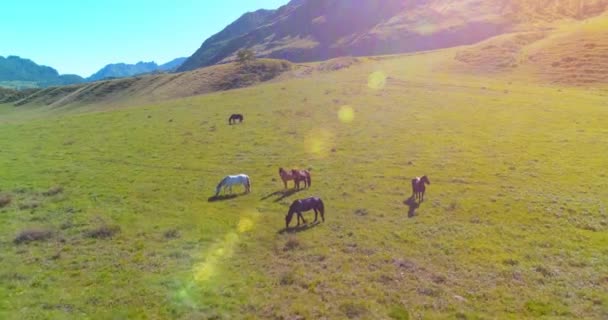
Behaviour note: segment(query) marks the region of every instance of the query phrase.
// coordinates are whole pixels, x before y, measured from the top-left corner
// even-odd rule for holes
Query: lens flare
[[[218,273],[218,270],[223,260],[229,259],[234,254],[234,250],[240,240],[239,234],[245,233],[251,231],[254,227],[256,222],[260,215],[259,211],[255,210],[243,214],[240,218],[236,228],[236,232],[230,232],[220,241],[211,246],[200,263],[195,264],[193,268],[194,280],[199,283],[205,283]]]
[[[386,84],[386,78],[387,78],[385,73],[381,71],[376,71],[371,74],[368,78],[368,87],[375,90],[379,90],[383,88]]]
[[[313,129],[308,135],[305,139],[305,146],[307,151],[313,155],[320,158],[324,158],[328,156],[333,146],[333,134],[329,131],[325,129]]]
[[[215,275],[220,260],[224,258],[228,258],[233,255],[234,248],[238,242],[239,237],[236,233],[232,232],[227,234],[223,240],[213,246],[213,247],[207,255],[204,261],[194,266],[194,279],[199,282],[205,282]]]
[[[342,106],[338,112],[338,116],[339,120],[343,123],[351,123],[354,119],[355,116],[353,108],[349,106]]]
[[[253,230],[254,222],[249,218],[244,217],[243,219],[242,217],[238,224],[237,229],[239,233],[244,233],[250,231],[252,228]]]

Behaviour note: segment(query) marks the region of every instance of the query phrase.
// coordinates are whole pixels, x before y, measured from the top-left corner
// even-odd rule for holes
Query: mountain
[[[258,10],[258,11],[247,13],[242,16],[223,30],[206,40],[199,49],[178,68],[177,71],[186,71],[213,64],[214,58],[219,55],[221,56],[221,51],[228,45],[230,41],[248,33],[261,26],[271,17],[275,14],[275,10]]]
[[[161,71],[171,72],[176,70],[188,59],[185,57],[180,57],[182,58],[177,58],[171,61],[159,66],[158,69]]]
[[[84,82],[84,79],[77,75],[61,75],[53,68],[46,66],[39,65],[28,59],[21,58],[17,56],[9,56],[5,58],[0,56],[0,86],[23,88],[28,87],[43,87],[72,84]]]
[[[608,0],[414,0],[410,1],[394,0],[296,0],[276,10],[266,10],[247,13],[219,33],[208,39],[177,71],[184,71],[234,60],[235,53],[242,48],[252,48],[257,56],[284,59],[296,62],[323,60],[339,56],[352,55],[357,56],[402,53],[443,48],[476,43],[498,35],[520,30],[524,28],[541,28],[543,24],[562,19],[580,20],[604,13],[608,7]]]
[[[173,71],[179,67],[187,58],[178,58],[160,66],[154,62],[139,62],[135,64],[124,64],[126,63],[109,64],[94,74],[87,78],[88,81],[95,81],[113,78],[123,78],[143,74],[157,72],[168,72]]]

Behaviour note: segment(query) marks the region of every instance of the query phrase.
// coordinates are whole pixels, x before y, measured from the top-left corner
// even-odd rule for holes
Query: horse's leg
[[[314,223],[315,222],[316,223],[318,219],[318,212],[316,208],[314,209],[315,215]]]
[[[284,183],[284,188],[287,189],[287,180],[286,179],[282,179]]]
[[[425,191],[423,190],[421,194],[421,202],[425,201],[424,200],[424,197]]]

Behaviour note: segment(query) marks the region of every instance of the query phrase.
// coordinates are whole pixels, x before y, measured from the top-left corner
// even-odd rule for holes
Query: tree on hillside
[[[246,49],[242,49],[238,51],[237,56],[237,62],[242,65],[247,65],[255,60],[255,54],[252,49],[247,48]]]

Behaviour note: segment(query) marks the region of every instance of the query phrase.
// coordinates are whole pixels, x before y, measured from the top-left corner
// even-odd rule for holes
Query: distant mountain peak
[[[80,76],[74,75],[61,75],[53,68],[46,66],[37,64],[31,60],[23,58],[14,55],[10,55],[5,58],[0,55],[0,86],[20,88],[29,87],[44,87],[79,83],[85,81]]]
[[[89,81],[95,81],[112,78],[120,78],[133,76],[142,74],[158,72],[171,72],[178,68],[187,58],[178,58],[159,66],[155,61],[148,62],[140,61],[134,64],[119,63],[109,64],[105,66],[87,79]]]

